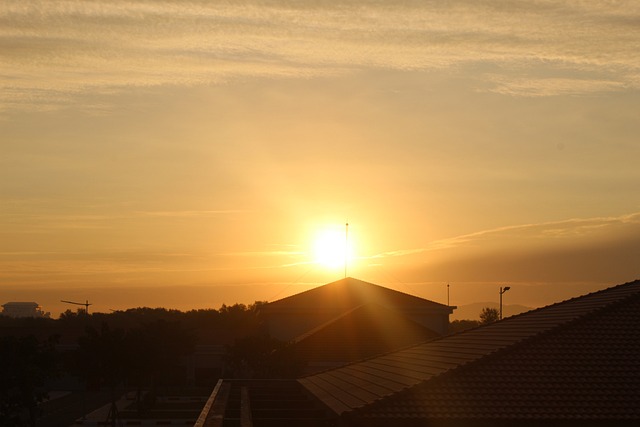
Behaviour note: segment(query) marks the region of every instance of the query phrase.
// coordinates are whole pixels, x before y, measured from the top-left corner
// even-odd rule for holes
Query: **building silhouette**
[[[338,366],[440,337],[448,331],[449,316],[455,308],[353,278],[345,278],[268,304],[262,308],[270,336],[294,344],[294,350],[299,357],[306,362],[304,373],[310,373]]]
[[[50,317],[50,313],[45,313],[37,302],[9,302],[2,305],[3,308],[2,315],[15,318],[30,317]]]

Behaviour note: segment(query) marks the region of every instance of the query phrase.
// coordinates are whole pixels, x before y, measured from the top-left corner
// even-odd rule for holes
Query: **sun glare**
[[[314,261],[328,269],[345,268],[345,262],[350,264],[353,257],[353,248],[350,237],[348,238],[345,229],[333,228],[326,228],[317,232],[314,242]]]

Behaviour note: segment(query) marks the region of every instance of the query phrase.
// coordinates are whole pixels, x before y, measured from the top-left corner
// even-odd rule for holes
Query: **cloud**
[[[537,283],[563,283],[567,282],[602,283],[620,283],[638,278],[640,273],[637,260],[640,255],[640,212],[622,216],[579,219],[504,227],[482,231],[436,242],[422,249],[418,259],[402,260],[409,267],[405,272],[407,280],[425,280],[446,282]],[[440,253],[435,249],[448,248]],[[390,266],[394,264],[392,260],[388,260]]]
[[[179,211],[141,211],[135,213],[143,216],[158,217],[193,217],[210,216],[243,213],[248,212],[244,210],[181,210]]]
[[[131,220],[146,218],[170,219],[183,218],[204,218],[222,215],[230,215],[249,212],[245,210],[187,210],[165,211],[146,211],[124,212],[105,214],[78,214],[40,213],[36,214],[20,211],[0,214],[0,220],[9,227],[0,234],[7,233],[14,234],[18,233],[27,234],[57,232],[62,230],[85,229],[115,229]]]
[[[538,97],[562,95],[585,95],[616,91],[620,91],[626,88],[628,84],[627,82],[606,80],[595,80],[575,78],[532,78],[528,79],[520,78],[510,80],[501,77],[496,79],[496,86],[489,91],[507,95],[531,97]]]
[[[271,250],[273,251],[254,251],[234,252],[224,253],[219,255],[228,256],[253,257],[262,257],[285,256],[296,256],[303,255],[305,252],[297,251]]]
[[[78,101],[105,110],[105,104],[82,96],[117,93],[131,87],[181,86],[222,83],[248,77],[308,78],[312,76],[351,72],[372,67],[402,70],[424,70],[478,63],[496,64],[501,68],[500,83],[492,90],[513,95],[535,96],[617,90],[626,87],[637,87],[639,39],[634,31],[640,19],[640,8],[635,1],[600,1],[561,3],[548,1],[370,2],[271,2],[86,1],[26,1],[4,2],[0,8],[0,108],[6,110],[25,108],[47,110]],[[545,79],[529,79],[521,75],[522,70],[540,63],[551,65],[552,70],[585,70],[601,76],[572,80],[554,74]]]
[[[459,250],[482,246],[482,247],[499,242],[506,245],[524,247],[532,242],[573,244],[577,241],[583,239],[617,239],[626,238],[640,232],[640,212],[618,216],[587,218],[579,218],[539,223],[534,223],[500,227],[434,241],[423,247],[419,248],[391,251],[364,258],[390,258],[417,255],[429,252],[444,250]]]

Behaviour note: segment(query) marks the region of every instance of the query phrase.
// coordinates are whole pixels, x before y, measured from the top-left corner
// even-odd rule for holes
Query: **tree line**
[[[39,404],[47,398],[47,384],[62,376],[72,376],[85,384],[86,390],[109,389],[115,401],[117,387],[137,391],[137,408],[141,411],[149,410],[153,405],[156,388],[183,385],[186,381],[185,362],[198,344],[225,344],[232,359],[228,365],[239,369],[248,365],[239,359],[252,354],[247,348],[248,337],[264,337],[266,332],[260,311],[263,303],[223,305],[219,309],[182,311],[145,307],[107,313],[87,313],[83,310],[63,312],[58,319],[36,318],[11,318],[0,315],[0,426],[35,426],[39,415]],[[270,340],[268,346],[283,345]]]

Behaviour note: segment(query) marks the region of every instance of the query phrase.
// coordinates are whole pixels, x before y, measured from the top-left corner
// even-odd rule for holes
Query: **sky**
[[[316,262],[313,245],[326,230],[345,236],[352,252],[347,275],[445,303],[449,282],[451,305],[498,300],[498,286],[510,285],[509,301],[534,307],[640,278],[640,45],[640,3],[634,0],[545,1],[541,0],[377,1],[57,1],[3,0],[0,11],[0,301],[35,300],[54,313],[67,309],[60,299],[90,300],[98,311],[150,305],[184,309],[277,299],[345,276],[344,264],[330,269]]]

